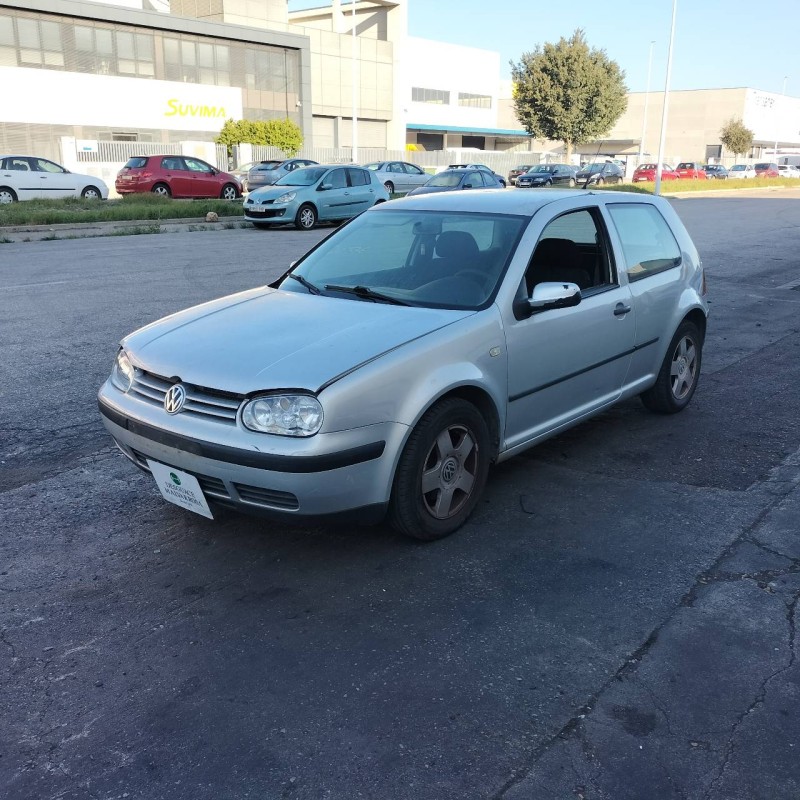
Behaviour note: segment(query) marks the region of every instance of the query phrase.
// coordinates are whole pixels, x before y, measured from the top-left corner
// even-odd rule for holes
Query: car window
[[[375,162],[364,165],[364,168],[373,171],[378,171],[381,167],[383,162]]]
[[[145,157],[133,157],[128,160],[124,166],[126,168],[142,168],[146,166],[148,159]]]
[[[425,175],[424,171],[416,165],[410,163],[404,162],[403,166],[404,166],[406,173],[414,175]]]
[[[273,170],[280,166],[281,162],[272,160],[274,161],[263,161],[257,164],[256,168],[260,170],[266,170],[268,171]]]
[[[529,262],[524,281],[524,287],[529,297],[534,285],[544,282],[569,282],[577,284],[582,291],[613,283],[608,248],[599,212],[595,207],[566,213],[553,220],[545,227]]]
[[[66,171],[61,167],[53,162],[42,158],[33,159],[34,170],[37,171],[62,174]]]
[[[362,169],[352,168],[348,168],[347,170],[350,186],[361,186],[370,184],[370,177],[369,173]]]
[[[15,157],[10,157],[5,159],[3,168],[7,170],[22,171],[30,171],[31,169],[28,159]]]
[[[438,187],[455,187],[459,185],[463,173],[459,172],[446,172],[433,176],[426,184],[427,186]]]
[[[167,157],[162,159],[161,164],[162,169],[170,171],[177,170],[183,170],[184,168],[183,162],[181,158],[177,157]]]
[[[464,187],[468,184],[475,188],[479,188],[484,186],[484,181],[482,176],[480,172],[476,171],[474,172],[468,173],[464,181]]]
[[[334,169],[324,178],[324,183],[334,189],[339,189],[346,188],[347,182],[346,173],[344,169]]]
[[[637,204],[611,203],[607,207],[622,243],[626,270],[631,281],[640,279],[679,265],[681,260],[681,250],[670,228],[660,213],[654,206],[644,203]]]
[[[207,173],[213,171],[211,166],[204,162],[197,159],[187,157],[183,159],[189,171]]]

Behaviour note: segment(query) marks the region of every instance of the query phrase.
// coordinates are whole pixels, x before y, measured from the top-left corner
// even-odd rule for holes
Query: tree
[[[219,135],[214,139],[215,143],[227,145],[229,152],[234,145],[245,143],[275,147],[279,149],[289,157],[296,155],[303,143],[303,136],[300,127],[292,121],[287,118],[264,121],[237,120],[230,119],[225,121]]]
[[[746,127],[741,119],[735,117],[728,120],[723,126],[720,132],[720,140],[726,149],[734,153],[735,156],[744,154],[751,148],[754,139],[754,135],[753,131]]]
[[[601,137],[608,133],[627,107],[627,89],[624,82],[624,71],[601,49],[589,48],[582,29],[577,29],[570,39],[561,38],[557,44],[547,43],[523,54],[520,63],[511,62],[514,86],[513,95],[516,114],[527,130],[533,137],[564,141],[567,159],[571,157],[573,147]]]

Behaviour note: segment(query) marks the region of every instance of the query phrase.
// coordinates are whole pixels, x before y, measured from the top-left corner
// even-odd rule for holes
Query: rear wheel
[[[698,328],[693,322],[686,320],[679,326],[670,344],[661,367],[655,385],[640,395],[642,402],[650,410],[666,414],[679,412],[688,405],[695,391],[699,379],[702,356],[702,337]]]
[[[597,185],[603,185],[605,182],[604,178],[600,177],[599,177],[596,182]]]
[[[103,198],[100,191],[97,187],[93,186],[88,186],[82,190],[81,197],[90,200],[99,200]]]
[[[220,198],[226,200],[233,200],[239,197],[239,192],[236,186],[229,183],[225,184],[220,193]]]
[[[576,185],[576,181],[574,178],[570,178],[569,180],[569,184],[570,188],[574,188]]]
[[[463,525],[474,509],[486,484],[489,465],[490,436],[484,417],[473,404],[459,398],[451,398],[438,403],[424,415],[411,434],[399,461],[395,477],[389,509],[389,519],[394,528],[405,535],[419,540],[430,541],[447,536]]]
[[[317,213],[313,206],[307,204],[302,206],[298,211],[294,223],[297,228],[301,230],[310,230],[315,227],[317,220]]]
[[[0,187],[0,204],[11,204],[9,203],[17,202],[18,198],[15,192],[11,188],[7,187]]]
[[[388,193],[390,194],[394,193],[395,189],[394,185],[391,181],[387,181],[383,184]]]
[[[163,183],[157,183],[152,189],[152,193],[158,196],[167,197],[171,197],[171,192],[170,187]]]

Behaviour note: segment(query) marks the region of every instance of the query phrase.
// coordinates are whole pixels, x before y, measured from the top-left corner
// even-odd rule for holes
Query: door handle
[[[627,306],[620,302],[615,307],[613,314],[618,317],[624,316],[632,310],[632,306]]]

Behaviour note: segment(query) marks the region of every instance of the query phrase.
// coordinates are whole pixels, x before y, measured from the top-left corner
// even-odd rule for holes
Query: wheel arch
[[[699,330],[703,339],[705,339],[707,327],[707,317],[700,308],[694,308],[685,315],[682,321],[688,321],[693,323]]]

